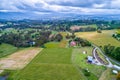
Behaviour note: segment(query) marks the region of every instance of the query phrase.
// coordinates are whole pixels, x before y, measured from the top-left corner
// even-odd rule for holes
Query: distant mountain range
[[[0,19],[13,20],[18,20],[27,19],[38,20],[42,20],[40,19],[44,20],[59,19],[63,20],[68,19],[72,20],[73,19],[91,19],[106,20],[120,20],[120,16],[118,15],[88,15],[74,14],[70,13],[72,14],[57,13],[43,14],[28,13],[14,12],[0,12]]]

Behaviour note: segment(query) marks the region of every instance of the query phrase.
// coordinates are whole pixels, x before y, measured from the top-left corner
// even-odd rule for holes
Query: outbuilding
[[[92,63],[93,61],[93,57],[92,56],[88,56],[87,58],[88,62]]]
[[[77,45],[75,41],[71,41],[70,43],[70,47],[71,46],[73,47]]]
[[[118,71],[116,70],[111,71],[114,73],[112,74],[118,74]]]

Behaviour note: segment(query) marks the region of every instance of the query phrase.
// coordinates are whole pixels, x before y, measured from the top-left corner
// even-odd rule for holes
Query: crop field
[[[17,47],[11,46],[13,45],[5,44],[1,44],[0,47],[0,58],[4,57],[13,53],[17,51],[18,50]]]
[[[13,70],[17,69],[21,69],[24,68],[36,55],[43,49],[37,48],[26,48],[28,49],[24,49],[16,52],[4,58],[1,58],[0,61],[0,69],[4,69],[2,70],[6,69]]]
[[[23,69],[19,71],[18,71],[12,75],[10,77],[8,80],[85,80],[84,77],[85,76],[80,75],[78,70],[75,68],[71,62],[71,57],[72,49],[56,48],[49,48],[42,50],[42,52],[37,55],[32,61],[32,62]]]
[[[86,39],[95,44],[99,46],[102,46],[110,44],[114,46],[120,46],[120,41],[117,40],[112,37],[112,34],[115,33],[115,30],[105,30],[103,31],[101,32],[103,33],[91,32],[79,32],[75,33],[76,35],[76,36]]]
[[[74,63],[81,71],[85,69],[88,69],[90,71],[91,75],[88,77],[86,78],[89,80],[98,80],[102,73],[104,72],[106,68],[102,66],[99,66],[92,64],[87,63],[87,59],[86,61],[87,56],[93,55],[92,54],[92,49],[94,48],[90,47],[84,47],[86,48],[74,49],[72,55],[72,59]],[[87,53],[88,54],[83,54],[83,51],[86,51]]]

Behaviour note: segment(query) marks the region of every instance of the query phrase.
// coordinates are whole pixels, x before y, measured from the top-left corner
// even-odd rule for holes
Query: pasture
[[[44,45],[45,48],[65,48],[68,42],[69,41],[63,40],[59,42],[49,42],[45,44]]]
[[[58,42],[49,42],[43,45],[45,46],[43,47],[48,48],[59,48],[60,43]]]
[[[8,44],[1,44],[0,47],[0,58],[4,57],[13,53],[17,51],[18,49],[18,48]]]
[[[78,37],[80,37],[86,39],[95,44],[99,46],[102,46],[110,44],[114,46],[120,46],[120,41],[119,41],[112,37],[112,34],[115,33],[115,30],[103,30],[102,33],[92,32],[78,32],[74,34]]]
[[[12,74],[8,80],[85,80],[84,76],[82,76],[76,68],[72,65],[71,61],[71,57],[72,49],[68,48],[70,49],[60,48],[49,48],[42,50],[42,52],[37,55],[32,61],[32,62],[28,64],[25,68],[17,72],[16,71],[13,75]]]

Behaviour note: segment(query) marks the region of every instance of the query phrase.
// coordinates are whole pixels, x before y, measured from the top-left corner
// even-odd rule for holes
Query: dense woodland
[[[119,61],[120,61],[120,47],[116,47],[109,44],[107,45],[105,45],[104,48],[105,53],[115,59]]]
[[[8,33],[4,33],[4,34],[0,36],[0,43],[7,43],[13,45],[17,47],[23,47],[38,46],[42,46],[43,44],[48,42],[51,41],[51,39],[49,39],[50,34],[51,36],[51,31],[46,31],[32,30],[28,31],[24,30],[26,31],[18,30],[17,33],[12,32]],[[52,37],[52,41],[61,41],[62,40],[62,36],[60,34],[58,34],[56,35],[55,36],[53,39]]]

